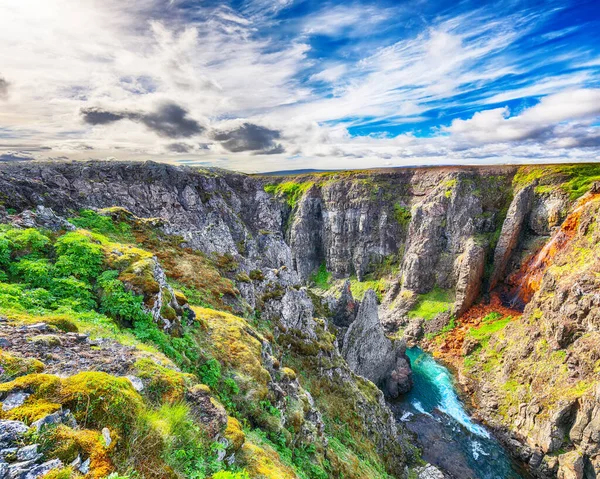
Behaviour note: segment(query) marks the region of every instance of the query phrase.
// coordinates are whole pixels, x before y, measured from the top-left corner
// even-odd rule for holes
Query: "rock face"
[[[356,319],[350,326],[344,338],[344,344],[342,354],[353,371],[379,385],[385,385],[386,391],[394,397],[409,390],[412,385],[412,375],[409,362],[405,355],[405,347],[395,344],[387,338],[380,323],[377,308],[377,298],[374,290],[368,290],[360,306]]]
[[[535,185],[529,185],[518,192],[515,196],[509,208],[494,254],[494,263],[493,272],[490,281],[490,290],[494,288],[503,277],[510,257],[518,243],[521,232],[526,219],[530,211],[534,195],[534,189]]]
[[[332,314],[332,320],[335,325],[339,327],[346,328],[356,319],[359,303],[354,300],[351,290],[350,281],[347,280],[343,286],[340,298],[336,301],[334,310]]]
[[[472,238],[468,241],[464,252],[458,260],[459,263],[457,267],[458,273],[458,277],[456,287],[456,297],[453,312],[457,317],[464,313],[474,302],[478,297],[483,279],[485,264],[485,249],[477,244]]]
[[[491,336],[488,345],[463,343],[463,352],[475,366],[468,373],[469,389],[473,392],[480,411],[489,423],[510,431],[526,443],[515,448],[528,463],[537,477],[591,478],[600,477],[600,388],[597,377],[597,363],[600,359],[600,281],[598,277],[600,234],[598,227],[600,200],[596,193],[590,193],[571,208],[571,213],[561,212],[559,216],[566,217],[565,223],[550,239],[549,260],[541,263],[525,261],[533,267],[540,267],[539,282],[535,283],[532,297],[520,318],[518,310],[514,312],[516,319],[508,322],[499,334]],[[499,271],[517,237],[519,228],[526,227],[527,210],[532,192],[525,189],[521,198],[516,197],[507,218],[503,246],[499,246],[496,265]],[[554,196],[547,196],[549,204],[556,202]],[[536,234],[532,227],[525,234]],[[537,197],[534,203],[543,201]]]

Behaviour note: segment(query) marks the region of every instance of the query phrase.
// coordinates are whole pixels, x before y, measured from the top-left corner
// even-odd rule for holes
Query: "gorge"
[[[594,478],[600,476],[600,308],[600,227],[600,166],[593,164],[395,169],[260,176],[147,162],[22,162],[0,166],[0,323],[1,477],[85,477],[342,478]],[[439,440],[448,451],[446,464],[437,460],[430,441]]]

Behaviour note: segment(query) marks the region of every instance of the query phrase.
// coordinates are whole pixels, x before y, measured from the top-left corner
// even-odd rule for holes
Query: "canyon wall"
[[[598,444],[597,319],[598,210],[593,181],[600,173],[588,166],[402,169],[314,174],[285,177],[248,176],[215,169],[200,170],[156,164],[90,162],[5,165],[0,171],[0,216],[27,224],[28,219],[14,214],[44,206],[65,218],[84,208],[123,208],[140,218],[157,218],[155,227],[184,246],[215,259],[236,288],[219,296],[223,304],[236,314],[247,315],[257,309],[265,319],[278,323],[277,341],[297,350],[308,350],[315,341],[322,345],[331,327],[352,367],[361,374],[369,375],[358,355],[361,336],[394,352],[389,365],[381,363],[371,377],[383,387],[402,370],[402,381],[393,386],[401,391],[410,382],[402,354],[368,320],[352,327],[364,297],[372,311],[376,293],[363,291],[375,287],[381,303],[378,314],[389,336],[423,345],[456,367],[482,418],[505,435],[505,442],[541,477],[596,477],[600,472]],[[391,455],[386,441],[395,433],[379,397],[380,415],[368,417],[378,425],[369,431],[382,455]],[[340,384],[350,375],[337,351],[320,351],[319,356]],[[326,330],[313,316],[332,319]]]

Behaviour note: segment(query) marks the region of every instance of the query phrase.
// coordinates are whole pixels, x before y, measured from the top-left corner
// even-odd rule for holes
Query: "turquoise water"
[[[456,392],[452,375],[449,370],[418,348],[411,348],[407,352],[412,364],[414,383],[413,389],[403,398],[402,405],[396,412],[399,420],[405,422],[408,428],[416,432],[424,451],[424,459],[445,469],[461,479],[521,479],[526,477],[495,438],[484,427],[473,420],[468,413]]]

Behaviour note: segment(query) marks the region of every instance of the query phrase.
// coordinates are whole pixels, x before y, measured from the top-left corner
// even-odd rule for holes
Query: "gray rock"
[[[111,445],[112,441],[112,440],[109,428],[104,427],[102,430],[102,435],[105,443],[105,447],[107,447],[107,448]]]
[[[91,458],[87,458],[86,460],[81,463],[77,469],[80,473],[85,475],[86,474],[90,471],[90,468]]]
[[[477,298],[479,294],[484,272],[485,264],[485,249],[477,244],[473,239],[469,239],[464,252],[459,258],[458,275],[458,279],[456,285],[456,296],[453,308],[453,314],[459,316],[465,312],[474,302]]]
[[[4,479],[7,477],[8,473],[9,466],[6,462],[0,461],[0,479]]]
[[[434,466],[430,464],[427,465],[419,468],[418,467],[415,471],[417,474],[418,479],[446,479],[446,475],[440,470]]]
[[[48,415],[32,423],[31,427],[36,429],[38,432],[46,427],[57,424],[65,424],[75,428],[76,424],[74,417],[71,414],[69,410],[61,410],[54,413]]]
[[[558,459],[559,463],[557,479],[584,479],[584,462],[583,455],[578,451],[573,451],[560,455]]]
[[[409,390],[412,385],[412,373],[408,359],[405,355],[405,346],[396,344],[386,337],[378,315],[377,296],[371,288],[366,293],[358,311],[356,319],[350,326],[344,338],[342,354],[351,369],[356,373],[370,380],[375,384],[386,387],[386,392],[396,397],[400,394]]]
[[[24,479],[36,479],[46,474],[52,470],[61,468],[63,466],[62,462],[58,459],[53,459],[33,467],[25,474]]]
[[[16,453],[16,457],[18,461],[36,461],[42,457],[42,454],[38,453],[38,444],[32,444],[18,449]]]
[[[16,440],[21,437],[24,433],[28,431],[28,426],[24,423],[20,421],[8,420],[2,420],[0,423],[0,445],[10,443]]]
[[[16,456],[16,453],[18,449],[17,447],[10,447],[0,450],[0,459],[1,459],[8,462],[12,462]]]
[[[490,290],[494,288],[502,278],[505,272],[508,262],[513,251],[517,245],[524,223],[530,211],[534,195],[534,191],[535,185],[529,185],[518,192],[515,196],[510,206],[506,216],[494,254],[493,270],[490,281]]]
[[[2,401],[2,411],[9,411],[17,407],[21,406],[30,395],[31,394],[19,391],[9,393],[7,397]]]
[[[354,300],[350,286],[350,282],[348,279],[343,286],[340,298],[337,301],[334,308],[332,318],[334,324],[339,327],[348,327],[355,320],[358,310],[359,303]]]
[[[126,378],[131,382],[133,387],[136,391],[140,392],[144,390],[144,386],[143,382],[139,377],[132,375],[127,375]]]

